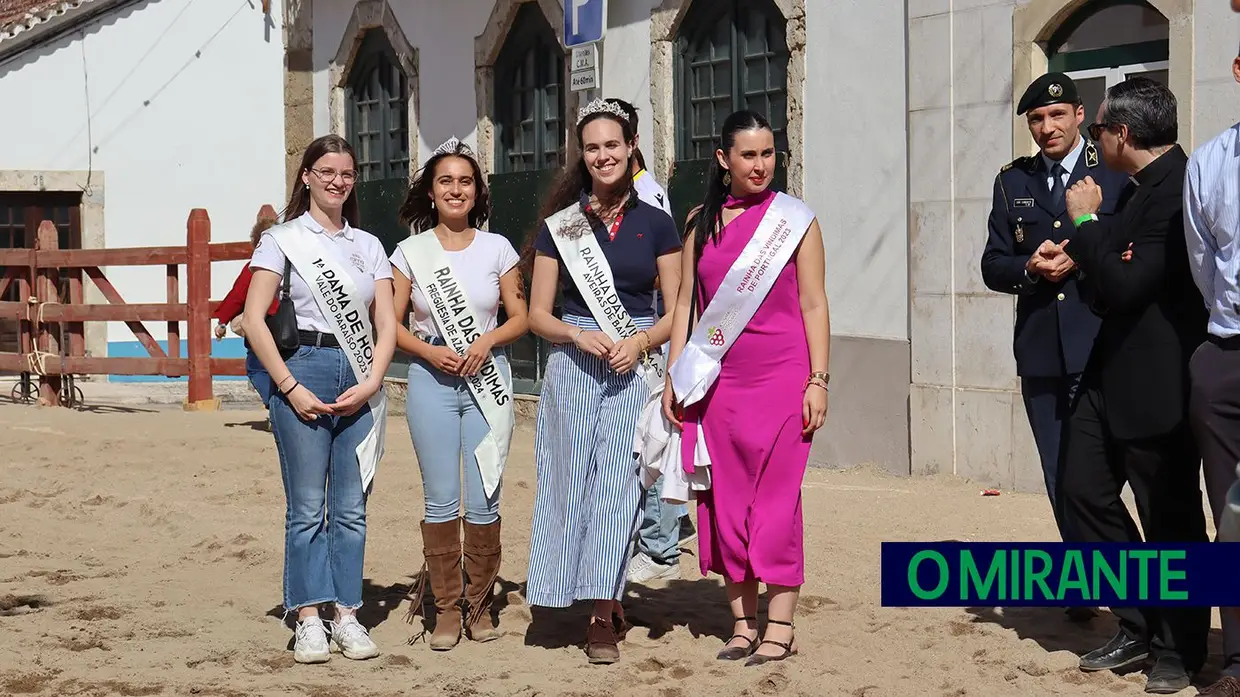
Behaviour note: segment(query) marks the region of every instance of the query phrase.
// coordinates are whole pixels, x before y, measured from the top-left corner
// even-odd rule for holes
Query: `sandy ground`
[[[418,473],[403,417],[391,419],[388,448],[369,507],[365,622],[384,653],[370,662],[352,662],[337,656],[325,666],[298,666],[291,657],[291,632],[280,622],[283,498],[276,454],[261,411],[188,412],[152,406],[65,410],[0,404],[3,472],[0,487],[0,695],[298,695],[342,697],[409,695],[554,697],[737,695],[849,696],[1142,694],[1143,675],[1080,674],[1075,656],[1102,643],[1115,629],[1108,614],[1085,626],[1069,624],[1058,610],[895,609],[879,607],[879,545],[882,540],[1037,540],[1055,536],[1044,497],[1026,493],[981,498],[978,485],[946,477],[907,479],[862,470],[809,472],[804,486],[809,580],[803,592],[797,626],[801,655],[756,669],[713,659],[732,629],[719,579],[700,576],[695,555],[682,557],[682,581],[630,587],[627,610],[636,627],[623,645],[620,664],[590,667],[581,649],[586,610],[532,613],[522,601],[533,495],[532,434],[524,424],[514,444],[502,506],[506,550],[498,604],[502,639],[488,644],[463,643],[448,654],[405,643],[419,628],[405,623],[405,591],[421,564],[417,526],[422,507]],[[1215,629],[1207,680],[1217,673],[1219,638]]]

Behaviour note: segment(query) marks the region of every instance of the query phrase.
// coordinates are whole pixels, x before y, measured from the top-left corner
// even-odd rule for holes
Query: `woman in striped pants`
[[[564,169],[543,208],[545,220],[532,243],[535,254],[529,318],[531,330],[553,344],[544,380],[536,426],[537,494],[533,516],[526,600],[532,605],[563,609],[580,600],[594,600],[594,612],[586,634],[586,651],[591,663],[613,663],[619,659],[617,620],[623,621],[621,606],[632,535],[640,518],[641,487],[633,451],[636,422],[651,389],[642,363],[670,339],[671,314],[656,322],[652,304],[656,278],[670,308],[679,289],[681,244],[673,220],[662,211],[638,200],[629,172],[636,143],[636,132],[622,109],[598,99],[580,111],[576,132],[582,156]],[[563,313],[558,320],[553,313],[556,291],[563,287]]]

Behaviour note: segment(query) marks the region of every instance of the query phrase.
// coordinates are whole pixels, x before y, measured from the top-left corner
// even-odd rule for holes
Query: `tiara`
[[[432,157],[447,153],[456,154],[473,154],[469,147],[457,138],[454,136],[436,148],[432,153]]]
[[[578,111],[578,125],[588,117],[592,115],[605,113],[619,118],[626,123],[629,123],[629,118],[625,111],[613,102],[600,98],[592,101]]]

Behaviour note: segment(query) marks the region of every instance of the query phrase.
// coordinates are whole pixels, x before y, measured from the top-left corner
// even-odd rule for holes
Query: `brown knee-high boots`
[[[435,625],[428,643],[433,650],[449,650],[459,642],[462,630],[462,614],[461,603],[463,596],[462,551],[459,519],[441,523],[421,523],[425,563],[413,594],[413,604],[406,618],[410,623],[421,609],[423,596],[428,578],[434,598],[436,613]]]
[[[469,609],[465,624],[470,639],[481,642],[491,641],[501,636],[492,621],[491,610],[495,583],[498,577],[501,560],[501,523],[498,518],[494,523],[479,526],[464,520],[464,566],[468,584],[465,593],[465,599]]]

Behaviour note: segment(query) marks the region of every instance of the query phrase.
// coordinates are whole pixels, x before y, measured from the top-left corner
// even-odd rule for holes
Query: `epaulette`
[[[1018,166],[1023,168],[1027,167],[1030,162],[1034,158],[1030,156],[1022,156],[1005,165],[1001,168],[1000,173],[1005,172],[1014,167]]]

